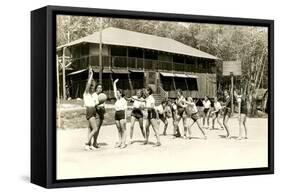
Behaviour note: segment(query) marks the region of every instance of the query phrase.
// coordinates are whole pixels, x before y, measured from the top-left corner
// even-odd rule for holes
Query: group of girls
[[[136,95],[129,98],[126,98],[122,90],[117,88],[118,78],[113,83],[114,94],[116,101],[114,106],[115,110],[115,122],[118,132],[118,141],[114,147],[124,149],[127,145],[126,141],[127,101],[133,101],[133,104],[130,121],[130,136],[129,145],[134,142],[133,138],[135,122],[138,122],[144,141],[144,145],[149,143],[150,125],[154,132],[156,139],[154,146],[161,146],[159,131],[160,122],[162,121],[164,125],[163,135],[167,135],[168,119],[172,117],[174,130],[173,134],[175,138],[181,137],[179,125],[182,120],[183,126],[183,138],[191,139],[192,137],[191,128],[195,123],[202,134],[203,139],[208,139],[203,129],[206,128],[205,123],[207,124],[207,128],[209,128],[209,120],[212,116],[212,129],[214,129],[215,121],[217,121],[221,128],[226,130],[226,137],[231,138],[229,130],[228,121],[231,114],[231,97],[227,91],[224,92],[224,101],[221,105],[217,98],[214,98],[213,107],[209,98],[207,96],[202,102],[204,107],[203,114],[203,127],[199,121],[200,116],[195,101],[190,97],[184,97],[182,91],[178,89],[176,100],[172,101],[168,100],[163,102],[158,106],[155,105],[155,100],[153,96],[153,90],[149,87],[142,90],[138,90]],[[93,150],[99,148],[97,140],[100,129],[104,119],[105,110],[104,103],[99,103],[98,96],[102,91],[102,85],[93,83],[93,72],[89,70],[89,77],[83,97],[86,110],[86,115],[89,125],[89,129],[87,141],[85,144],[85,150]],[[239,105],[239,125],[240,127],[238,139],[242,139],[242,130],[241,125],[243,125],[245,133],[245,138],[247,138],[246,117],[247,112],[246,99],[236,93],[234,96],[236,98]],[[223,114],[223,124],[219,121],[219,114]],[[146,117],[145,127],[144,125],[144,117]]]

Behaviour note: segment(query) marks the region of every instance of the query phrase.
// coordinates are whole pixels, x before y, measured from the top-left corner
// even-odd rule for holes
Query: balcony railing
[[[211,65],[203,66],[206,68],[200,68],[201,65],[179,63],[164,61],[148,59],[138,58],[133,57],[115,56],[103,56],[102,59],[102,63],[104,68],[108,68],[109,69],[114,68],[118,68],[149,70],[157,71],[178,72],[185,72],[208,73],[216,73],[214,72],[215,70],[214,65],[210,64]],[[99,67],[99,56],[84,56],[86,57],[82,57],[74,59],[72,61],[73,66],[79,68],[87,68],[88,66]]]

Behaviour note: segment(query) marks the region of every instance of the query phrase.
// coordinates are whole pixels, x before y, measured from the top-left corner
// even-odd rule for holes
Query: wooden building
[[[57,48],[58,55],[62,57],[62,51],[64,47],[66,55],[69,59],[69,64],[66,70],[66,82],[69,89],[69,94],[71,98],[82,97],[87,79],[88,73],[88,67],[91,66],[94,70],[94,79],[99,80],[99,71],[102,70],[102,80],[104,92],[111,98],[113,98],[112,84],[115,77],[120,79],[118,87],[123,89],[128,96],[135,94],[135,90],[142,88],[148,85],[152,87],[155,92],[162,97],[176,98],[176,89],[181,89],[186,96],[191,96],[197,98],[201,98],[207,95],[211,97],[216,96],[217,85],[216,82],[216,63],[219,58],[169,38],[162,37],[116,28],[110,27],[102,30],[102,69],[99,64],[99,53],[100,33],[98,32],[61,46]]]

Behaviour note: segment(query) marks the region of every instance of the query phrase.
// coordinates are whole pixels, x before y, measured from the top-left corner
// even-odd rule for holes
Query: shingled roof
[[[127,30],[113,27],[109,27],[102,30],[102,44],[113,45],[135,47],[160,51],[197,57],[211,59],[217,60],[218,58],[208,53],[199,50],[175,40],[169,38],[152,35]],[[75,45],[82,43],[99,43],[99,32],[96,32],[91,35],[81,38],[64,45],[58,47],[57,49],[61,49],[63,47],[67,47]]]

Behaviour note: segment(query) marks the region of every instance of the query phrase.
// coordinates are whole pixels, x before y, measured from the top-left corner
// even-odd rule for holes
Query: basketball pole
[[[61,117],[60,102],[60,90],[59,86],[60,88],[59,79],[59,59],[57,54],[56,56],[56,69],[57,85],[57,127],[60,128],[61,126]]]
[[[233,96],[234,92],[234,77],[233,72],[230,72],[231,80],[231,114],[233,114],[234,110],[233,104],[234,105],[233,97],[234,95]]]
[[[99,41],[100,39],[99,44],[99,68],[100,66],[99,75],[99,83],[102,84],[102,73],[103,69],[102,64],[102,27],[103,21],[101,16],[100,20],[100,24],[99,37]]]

